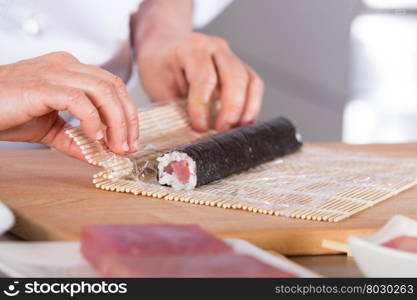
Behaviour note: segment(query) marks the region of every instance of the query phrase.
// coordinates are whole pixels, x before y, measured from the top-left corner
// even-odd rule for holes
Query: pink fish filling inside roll
[[[164,169],[164,172],[167,172],[168,174],[175,175],[178,180],[183,184],[187,184],[189,182],[190,176],[189,165],[187,161],[173,161],[167,165]]]
[[[185,153],[176,151],[174,151],[157,158],[158,162],[158,180],[160,184],[170,186],[177,190],[187,189],[191,189],[195,187],[197,182],[196,173],[196,162],[192,159]]]

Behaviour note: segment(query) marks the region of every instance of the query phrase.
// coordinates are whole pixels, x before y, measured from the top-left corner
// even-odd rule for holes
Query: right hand
[[[68,126],[64,120],[58,115],[58,111],[68,111],[76,118],[80,120],[82,128],[91,139],[98,140],[104,138],[110,150],[119,154],[123,154],[136,151],[138,147],[139,127],[137,111],[135,106],[129,97],[125,86],[122,80],[116,76],[100,68],[80,63],[76,58],[66,52],[57,52],[7,65],[0,66],[0,140],[40,143],[53,147],[69,155],[81,158],[80,151],[64,132]]]

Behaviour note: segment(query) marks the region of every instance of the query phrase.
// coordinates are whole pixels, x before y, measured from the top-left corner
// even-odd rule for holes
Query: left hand
[[[174,32],[160,32],[151,35],[137,46],[137,62],[142,83],[151,100],[156,101],[171,99],[188,98],[187,108],[192,126],[197,130],[204,131],[209,128],[210,102],[214,98],[220,95],[220,108],[215,125],[217,130],[224,131],[236,126],[245,125],[255,121],[260,111],[264,87],[263,82],[253,69],[240,60],[231,50],[227,42],[221,38],[193,32],[178,34]]]

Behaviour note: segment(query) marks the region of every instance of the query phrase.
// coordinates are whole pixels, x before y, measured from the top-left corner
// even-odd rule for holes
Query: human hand
[[[69,155],[81,158],[81,152],[65,133],[67,126],[66,122],[58,115],[58,111],[68,111],[81,122],[81,126],[87,135],[94,140],[104,139],[111,150],[120,154],[137,151],[137,146],[139,132],[137,112],[136,108],[130,99],[124,84],[121,79],[102,69],[81,63],[73,56],[64,52],[56,52],[35,58],[22,61],[8,65],[0,66],[0,140],[40,143],[53,147]]]
[[[244,125],[254,122],[260,112],[264,87],[263,81],[254,70],[239,59],[232,51],[226,41],[220,38],[192,32],[187,33],[164,30],[165,31],[151,33],[137,42],[137,62],[140,76],[145,90],[153,101],[180,98],[188,98],[187,107],[191,123],[196,130],[203,131],[209,129],[209,122],[211,102],[215,97],[220,96],[220,108],[215,124],[216,130],[225,131],[235,126]]]

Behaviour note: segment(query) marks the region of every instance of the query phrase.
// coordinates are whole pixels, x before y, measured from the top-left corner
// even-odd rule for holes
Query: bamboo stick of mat
[[[169,187],[160,186],[156,180],[155,167],[155,158],[163,153],[214,133],[213,131],[203,134],[194,132],[189,123],[183,106],[174,102],[169,104],[153,107],[140,112],[141,150],[134,154],[124,157],[112,153],[102,142],[90,140],[80,128],[70,128],[66,132],[80,148],[87,162],[104,168],[93,176],[93,183],[97,188],[108,191],[129,193],[159,198],[170,201],[178,201],[194,205],[205,205],[219,208],[240,210],[269,215],[290,217],[304,220],[338,222],[391,197],[417,184],[417,159],[406,159],[379,157],[364,153],[332,150],[306,145],[297,153],[262,165],[246,172],[188,191],[176,191]]]

